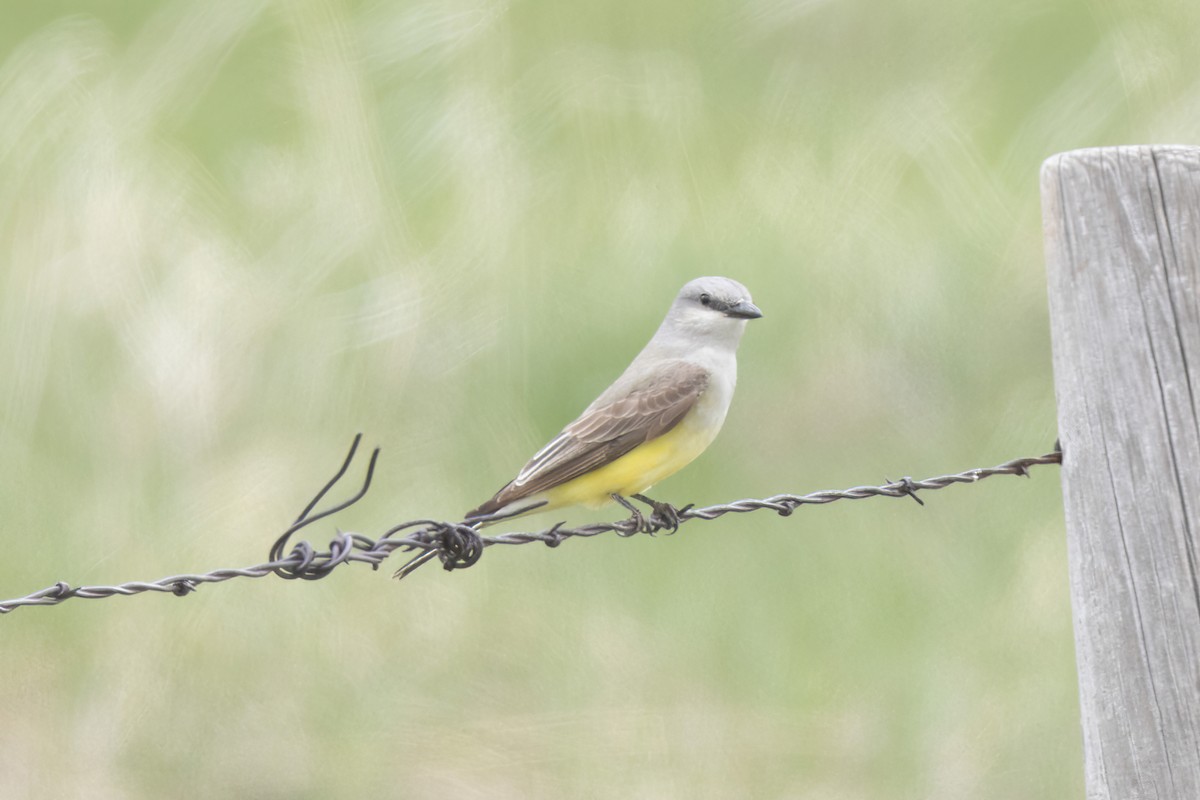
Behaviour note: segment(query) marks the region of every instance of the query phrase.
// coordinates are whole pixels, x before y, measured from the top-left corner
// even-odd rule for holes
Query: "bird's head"
[[[763,317],[762,312],[752,301],[749,291],[740,282],[724,277],[701,277],[693,280],[684,285],[675,299],[664,324],[694,340],[717,342],[727,342],[735,347],[738,342],[748,320]]]

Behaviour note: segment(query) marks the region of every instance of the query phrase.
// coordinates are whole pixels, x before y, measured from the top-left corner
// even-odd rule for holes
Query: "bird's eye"
[[[702,293],[699,297],[699,301],[702,305],[706,306],[710,305],[711,301],[711,296],[706,293]]]

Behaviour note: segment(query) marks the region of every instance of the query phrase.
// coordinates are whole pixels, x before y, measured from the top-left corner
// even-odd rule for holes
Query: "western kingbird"
[[[518,475],[493,497],[467,515],[467,520],[580,504],[595,508],[615,499],[641,520],[641,515],[625,498],[634,497],[650,504],[671,528],[678,523],[677,511],[668,504],[653,501],[640,494],[691,462],[711,444],[722,426],[736,385],[736,351],[748,320],[763,316],[745,287],[736,281],[721,277],[705,277],[690,281],[680,290],[659,329],[622,375],[577,418],[531,458]]]

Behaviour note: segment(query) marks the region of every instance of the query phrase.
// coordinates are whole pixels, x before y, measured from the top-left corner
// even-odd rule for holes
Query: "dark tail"
[[[468,512],[465,517],[466,522],[475,518],[488,516],[494,513],[504,506],[497,501],[497,497],[494,497],[489,500],[478,507]]]

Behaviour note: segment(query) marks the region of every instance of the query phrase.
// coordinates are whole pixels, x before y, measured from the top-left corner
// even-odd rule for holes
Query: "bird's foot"
[[[643,513],[643,512],[631,503],[624,497],[616,493],[610,495],[613,500],[630,512],[629,522],[631,523],[628,529],[617,529],[615,532],[619,535],[627,537],[639,533],[651,533],[653,529]]]
[[[667,530],[669,536],[677,531],[684,514],[695,505],[689,504],[680,509],[669,503],[656,501],[641,494],[634,494],[632,497],[650,506],[652,510],[649,522],[651,528],[647,532],[652,533],[658,530]]]

